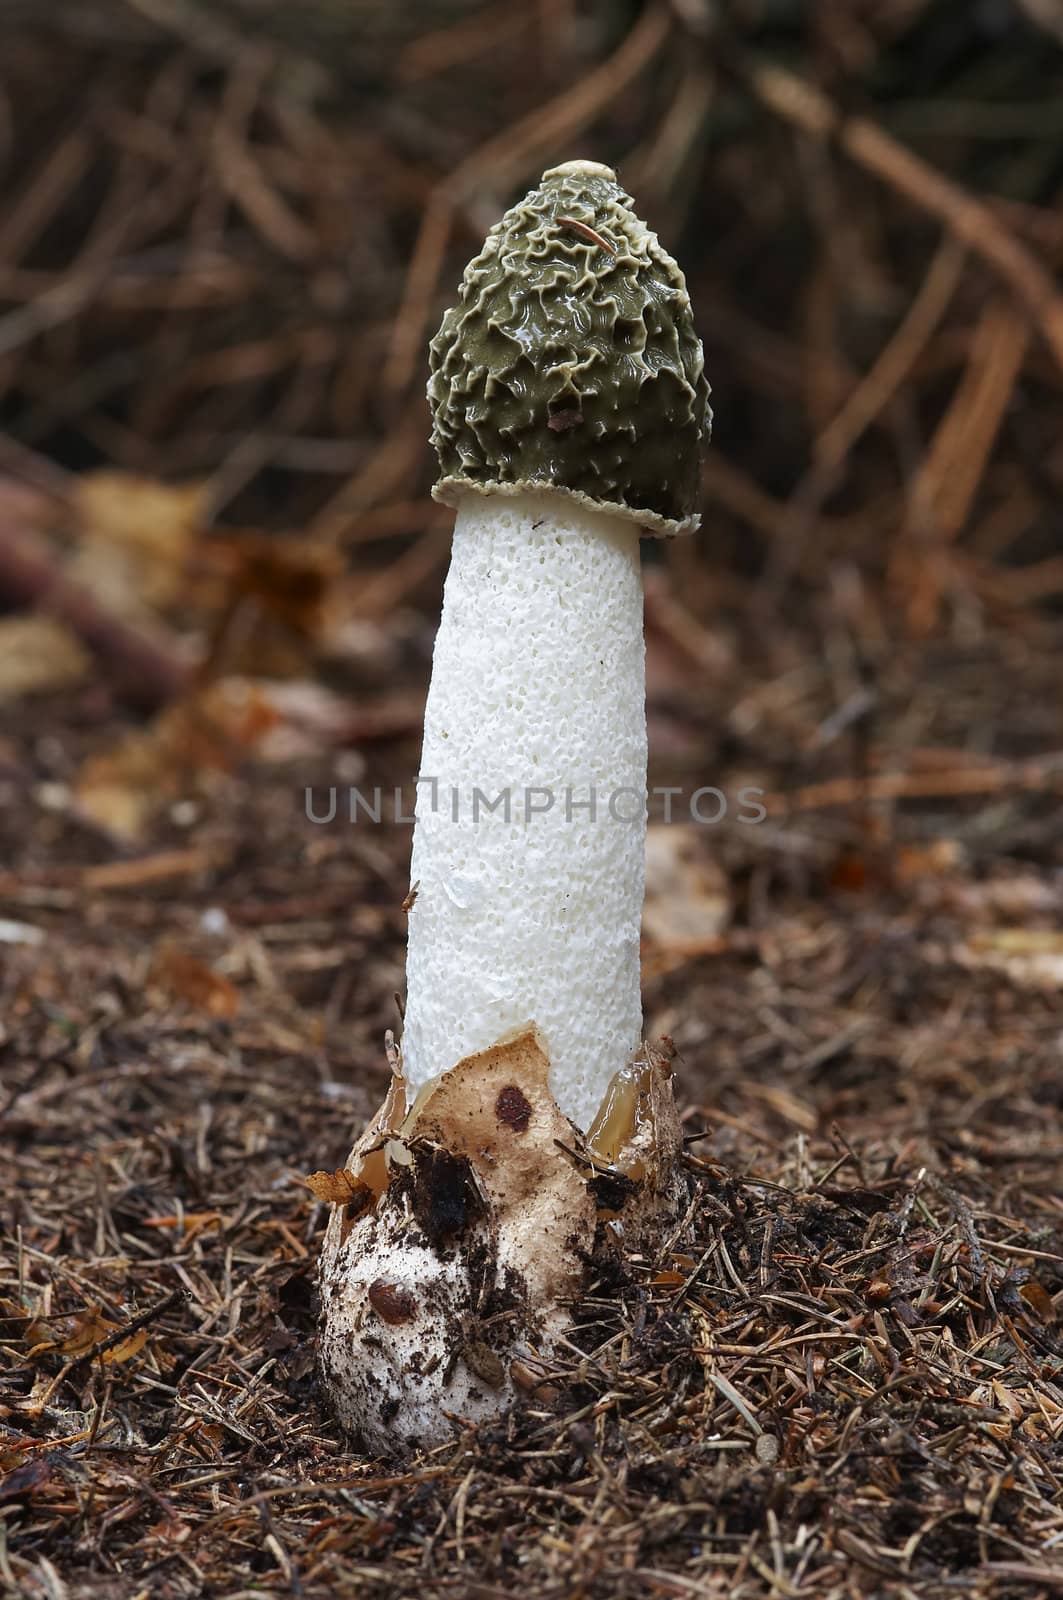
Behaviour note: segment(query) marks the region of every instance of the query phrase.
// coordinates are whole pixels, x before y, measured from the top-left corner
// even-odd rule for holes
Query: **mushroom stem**
[[[680,1216],[686,1188],[669,1062],[640,1043],[639,945],[646,823],[645,663],[639,533],[672,536],[697,527],[698,453],[709,419],[703,361],[682,273],[638,217],[610,169],[579,160],[553,169],[490,230],[430,348],[433,439],[442,470],[433,495],[456,508],[457,520],[427,709],[412,858],[403,1066],[386,1103],[339,1173],[314,1175],[333,1205],[321,1259],[321,1373],[336,1414],[374,1450],[397,1452],[443,1441],[460,1422],[495,1418],[523,1391],[529,1366],[569,1336],[574,1304],[601,1254],[641,1248]]]
[[[461,497],[427,704],[411,868],[419,892],[410,911],[403,1061],[412,1091],[518,1026],[534,1021],[548,1049],[551,1089],[563,1114],[587,1129],[613,1075],[629,1061],[641,1041],[639,931],[644,880],[646,741],[642,591],[637,526],[553,490]]]

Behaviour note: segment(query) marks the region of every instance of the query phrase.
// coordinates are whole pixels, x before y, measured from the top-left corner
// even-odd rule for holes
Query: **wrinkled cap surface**
[[[545,173],[542,182],[494,226],[463,276],[458,304],[447,312],[430,349],[429,399],[433,410],[433,440],[442,470],[435,497],[453,504],[468,490],[511,493],[550,487],[637,522],[654,533],[673,534],[695,527],[701,443],[711,424],[701,342],[697,339],[683,273],[631,208],[633,203],[607,167],[574,161]]]

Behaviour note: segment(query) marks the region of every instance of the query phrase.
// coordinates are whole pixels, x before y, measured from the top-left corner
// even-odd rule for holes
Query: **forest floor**
[[[308,820],[305,787],[320,810],[350,755],[245,762],[168,807],[131,851],[116,844],[69,797],[89,753],[135,726],[98,688],[27,703],[5,736],[2,988],[2,1450],[5,1582],[21,1595],[499,1595],[518,1582],[537,1597],[712,1594],[1049,1595],[1063,1583],[1063,1185],[1059,792],[1063,769],[1038,757],[1063,638],[1049,625],[1010,651],[990,641],[896,667],[897,722],[887,707],[877,733],[880,773],[794,782],[816,696],[786,696],[788,727],[736,761],[718,740],[723,792],[751,782],[792,802],[757,826],[657,824],[651,835],[645,974],[647,1033],[672,1037],[697,1202],[697,1252],[629,1263],[618,1280],[589,1287],[579,1339],[542,1400],[405,1466],[364,1459],[324,1412],[314,1369],[315,1261],[325,1216],[302,1179],[339,1163],[388,1082],[383,1041],[402,981],[409,828]],[[974,698],[984,746],[948,763],[900,746],[915,721],[925,753]],[[375,744],[376,776],[396,783],[417,758],[415,725]],[[734,725],[709,685],[698,722]],[[771,701],[772,683],[747,679],[750,700]]]
[[[1063,565],[1061,27],[1050,0],[799,1],[360,1],[352,29],[348,0],[0,0],[0,1452],[0,1590],[27,1600],[176,1600],[253,1595],[568,1599],[1045,1600],[1063,1590]],[[587,1285],[575,1338],[545,1387],[499,1423],[404,1464],[368,1459],[324,1411],[315,1368],[315,1263],[326,1218],[304,1178],[340,1165],[389,1082],[384,1043],[403,983],[410,826],[344,815],[347,788],[411,790],[447,545],[423,396],[426,343],[486,227],[550,166],[575,155],[610,162],[687,273],[716,410],[697,536],[646,548],[650,784],[680,790],[676,819],[652,818],[643,955],[646,1036],[672,1040],[692,1185],[691,1244]],[[691,819],[688,796],[713,786],[729,803],[718,825]],[[763,821],[741,821],[748,787],[761,790]]]

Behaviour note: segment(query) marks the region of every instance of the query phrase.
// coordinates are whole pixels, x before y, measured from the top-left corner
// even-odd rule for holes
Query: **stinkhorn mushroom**
[[[401,1064],[386,1105],[349,1157],[344,1196],[334,1204],[322,1256],[322,1373],[337,1414],[375,1449],[392,1451],[440,1441],[460,1419],[479,1420],[505,1408],[568,1321],[592,1247],[638,1233],[675,1204],[677,1126],[666,1063],[643,1046],[639,954],[646,817],[646,728],[639,534],[674,535],[695,527],[700,443],[709,425],[708,389],[682,272],[640,220],[609,167],[578,160],[554,169],[490,231],[431,347],[430,399],[442,475],[434,493],[458,512],[427,706],[412,855],[406,1004]]]

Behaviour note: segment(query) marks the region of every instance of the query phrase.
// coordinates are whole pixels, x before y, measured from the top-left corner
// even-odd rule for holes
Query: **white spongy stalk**
[[[613,1074],[629,1060],[641,1040],[639,940],[644,877],[646,769],[645,668],[638,530],[631,524],[547,491],[511,496],[467,495],[459,506],[427,704],[411,868],[417,895],[410,911],[403,1058],[407,1081],[415,1089],[526,1022],[538,1025],[551,1061],[550,1087],[562,1112],[586,1130]],[[510,812],[487,809],[508,794]],[[587,810],[593,790],[598,814]]]

